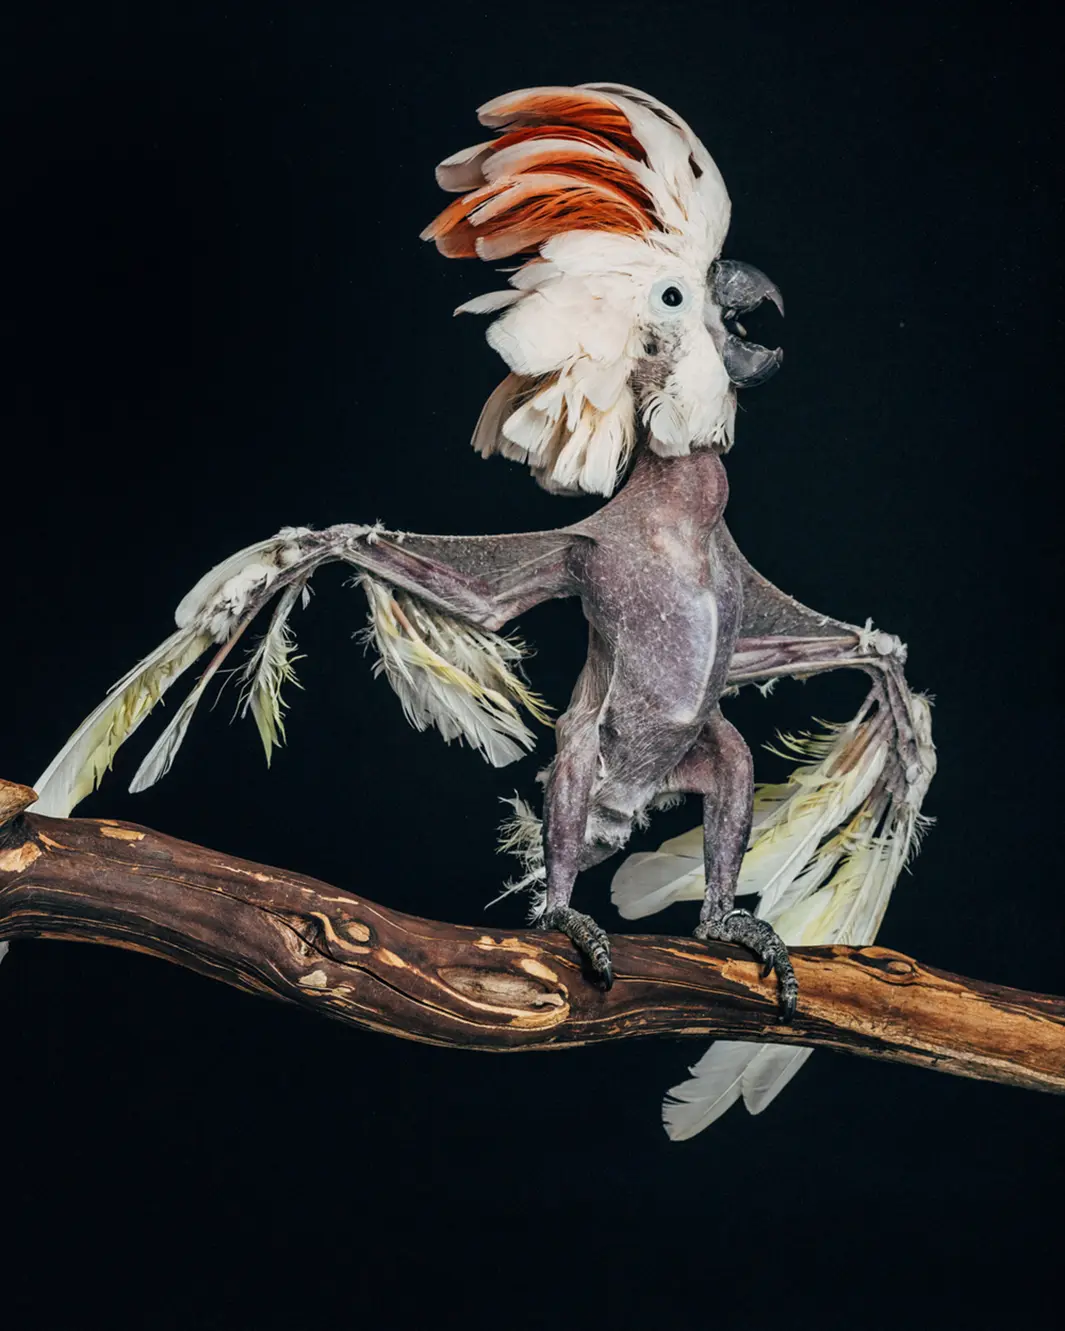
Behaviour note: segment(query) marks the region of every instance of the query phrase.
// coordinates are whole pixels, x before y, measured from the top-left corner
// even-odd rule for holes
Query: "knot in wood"
[[[895,984],[910,984],[919,977],[919,968],[913,960],[891,950],[873,947],[868,947],[861,950],[857,955],[863,965],[876,972],[879,978]]]
[[[563,994],[551,988],[534,976],[517,974],[511,971],[463,966],[444,966],[437,971],[438,977],[445,985],[462,998],[480,1008],[490,1008],[512,1017],[516,1024],[553,1024],[566,1018],[570,1006]]]

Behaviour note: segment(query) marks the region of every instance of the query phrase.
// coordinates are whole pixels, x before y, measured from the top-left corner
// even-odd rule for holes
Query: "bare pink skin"
[[[871,650],[863,631],[801,606],[755,572],[741,555],[722,520],[729,489],[721,456],[709,449],[665,460],[642,448],[622,490],[590,518],[557,531],[482,537],[449,537],[351,531],[349,560],[451,614],[495,631],[538,602],[579,595],[589,627],[589,654],[557,731],[557,753],[547,778],[544,813],[547,896],[542,927],[562,929],[575,941],[603,986],[612,983],[608,940],[598,924],[569,905],[577,874],[625,846],[635,819],[658,797],[675,791],[702,795],[707,887],[696,936],[742,943],[778,974],[785,1017],[795,1006],[795,981],[785,945],[765,922],[734,907],[735,883],[749,835],[752,806],[752,759],[743,738],[720,712],[721,695],[731,684],[852,666],[873,674],[876,689],[894,711],[892,679],[900,678],[904,649],[885,634],[891,650]],[[334,544],[345,528],[318,535]]]

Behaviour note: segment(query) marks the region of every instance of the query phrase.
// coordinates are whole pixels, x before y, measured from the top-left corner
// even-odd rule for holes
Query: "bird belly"
[[[662,788],[666,778],[694,745],[718,704],[727,673],[737,618],[710,588],[691,588],[657,616],[657,623],[644,622],[638,643],[621,643],[599,725],[599,775],[593,788],[593,804],[616,815],[635,817]]]

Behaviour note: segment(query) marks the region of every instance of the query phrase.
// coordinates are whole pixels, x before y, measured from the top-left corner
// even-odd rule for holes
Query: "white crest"
[[[694,447],[731,445],[735,394],[705,317],[708,275],[727,234],[731,206],[721,174],[703,145],[679,116],[645,94],[620,85],[590,84],[574,88],[533,88],[505,95],[479,108],[480,122],[501,132],[498,138],[455,153],[436,169],[442,188],[463,194],[423,232],[448,257],[524,258],[509,280],[511,289],[474,298],[455,313],[502,313],[488,330],[488,340],[512,371],[487,401],[474,434],[473,445],[484,457],[497,452],[528,464],[542,485],[553,491],[611,494],[631,455],[638,423],[645,425],[651,449],[665,456],[685,455]]]

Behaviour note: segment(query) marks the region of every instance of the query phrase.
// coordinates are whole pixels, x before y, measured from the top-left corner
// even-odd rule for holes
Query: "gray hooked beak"
[[[728,321],[759,306],[768,298],[783,316],[784,312],[783,298],[778,288],[765,274],[752,266],[734,260],[718,260],[712,265],[709,296],[720,309],[722,321]],[[783,359],[783,348],[770,349],[747,340],[741,334],[726,331],[721,350],[722,360],[731,381],[741,387],[753,387],[766,381],[778,370]]]

